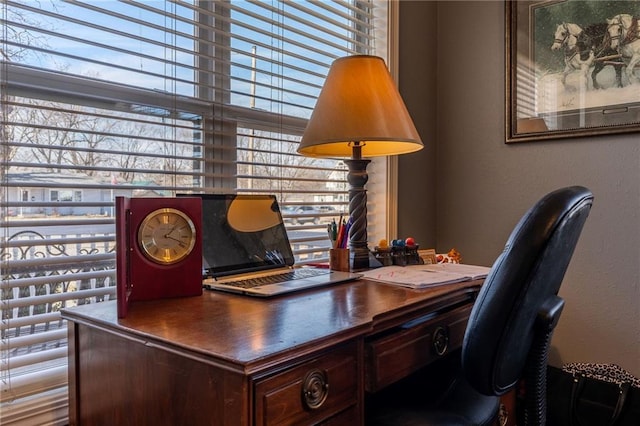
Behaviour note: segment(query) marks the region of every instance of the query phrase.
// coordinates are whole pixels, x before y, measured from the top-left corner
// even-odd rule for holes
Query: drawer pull
[[[441,356],[445,354],[448,348],[449,338],[449,334],[447,328],[443,327],[439,327],[434,331],[433,338],[433,346],[437,354],[437,355]]]
[[[312,409],[316,409],[320,408],[327,398],[329,385],[326,372],[316,369],[308,372],[303,382],[302,393],[303,401],[307,408]]]

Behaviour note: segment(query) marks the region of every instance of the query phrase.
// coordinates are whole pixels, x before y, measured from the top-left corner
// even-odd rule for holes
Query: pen
[[[347,247],[348,243],[350,229],[352,225],[352,222],[351,217],[350,217],[346,224],[345,229],[343,236],[342,247],[345,248]]]
[[[332,223],[332,236],[334,241],[336,240],[337,236],[337,224],[334,219]]]
[[[341,221],[337,234],[335,246],[335,248],[344,248],[342,247],[342,243],[345,227],[345,226],[342,220]]]
[[[328,233],[331,244],[331,248],[337,248],[337,239],[338,229],[335,219],[332,219],[332,221],[328,226]]]
[[[337,241],[337,235],[338,231],[337,226],[335,219],[333,219],[331,225],[331,231],[332,235],[331,237],[332,243],[335,249],[336,239]]]

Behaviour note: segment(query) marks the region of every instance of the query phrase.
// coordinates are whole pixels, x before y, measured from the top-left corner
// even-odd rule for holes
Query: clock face
[[[149,213],[140,224],[137,239],[142,253],[152,262],[165,265],[170,265],[179,262],[188,256],[194,248],[196,240],[196,230],[193,221],[182,211],[172,208],[161,208]]]

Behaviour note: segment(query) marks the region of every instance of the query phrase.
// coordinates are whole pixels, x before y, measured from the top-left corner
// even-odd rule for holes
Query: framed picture
[[[638,21],[640,14],[640,1],[598,0],[594,1],[574,0],[523,1],[506,1],[505,9],[506,23],[506,142],[530,141],[640,131],[640,29]]]
[[[436,250],[434,249],[420,249],[419,248],[418,253],[420,257],[424,262],[424,264],[437,264]]]

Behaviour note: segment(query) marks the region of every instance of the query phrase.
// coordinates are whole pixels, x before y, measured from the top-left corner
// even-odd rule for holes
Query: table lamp
[[[298,153],[313,157],[343,157],[348,168],[350,229],[349,234],[349,245],[352,270],[369,269],[371,256],[367,243],[367,195],[364,187],[368,179],[366,168],[370,161],[365,157],[386,156],[415,152],[423,148],[423,144],[383,59],[379,57],[366,55],[356,55],[337,59],[332,64],[298,148]]]

